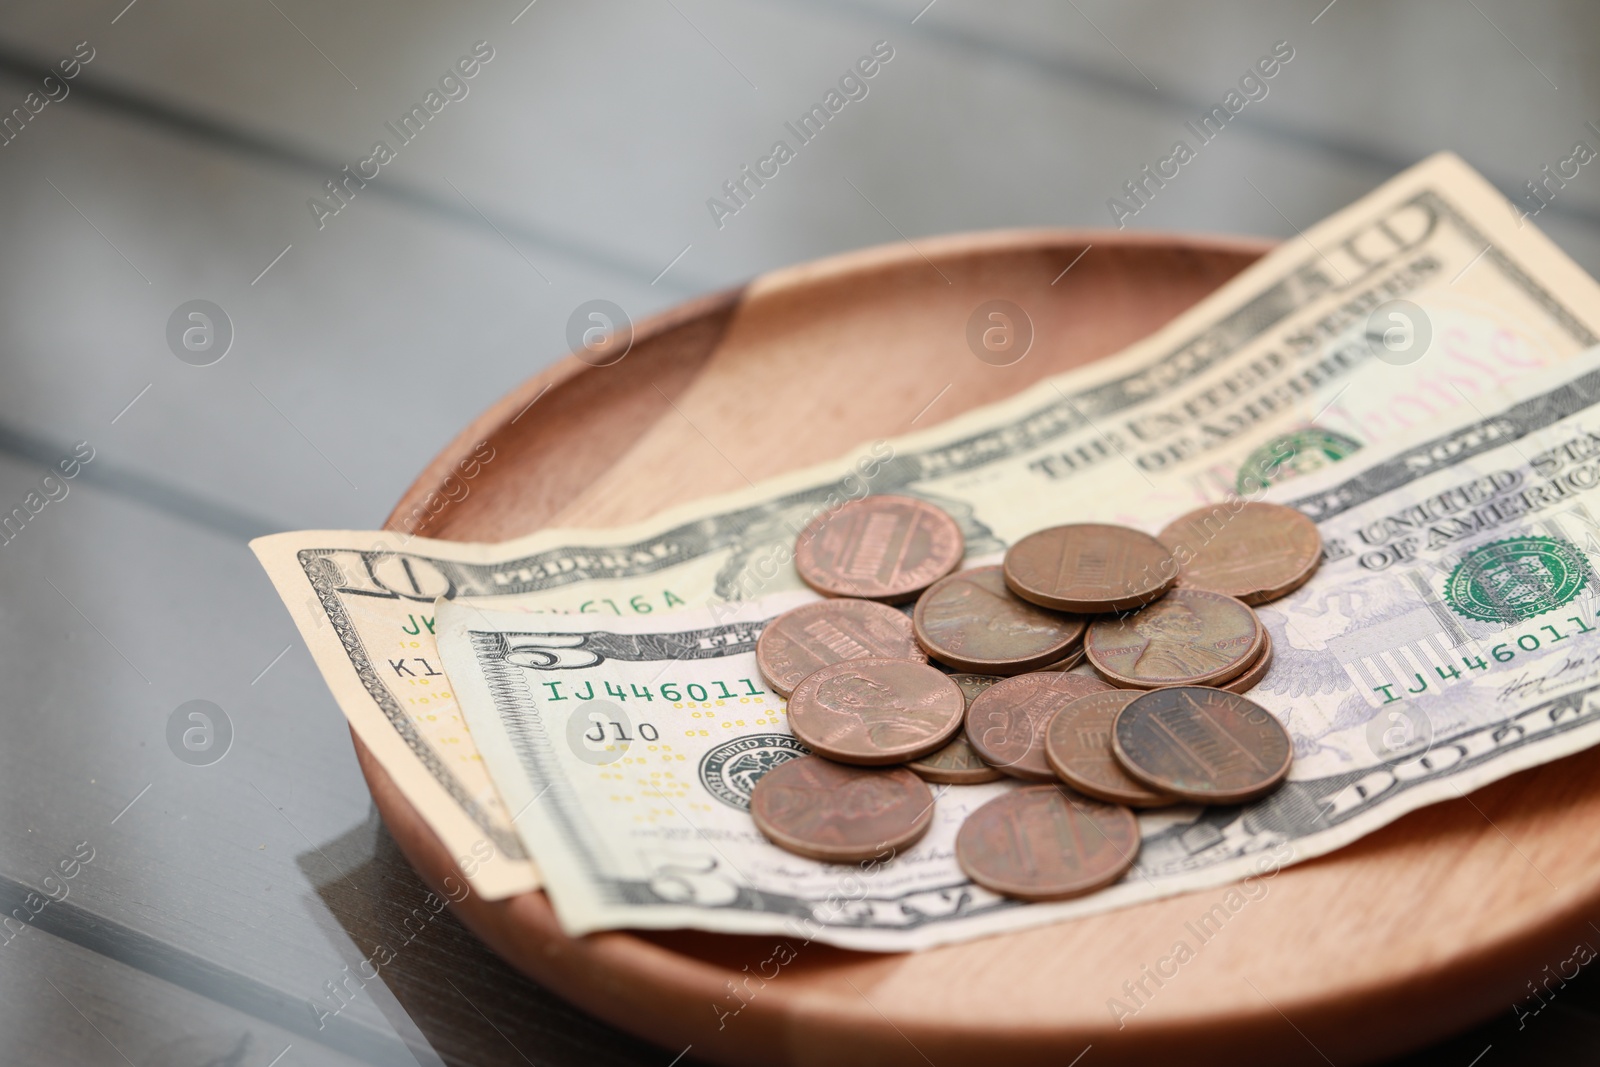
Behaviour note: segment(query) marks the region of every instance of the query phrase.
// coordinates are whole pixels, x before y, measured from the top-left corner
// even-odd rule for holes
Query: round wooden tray
[[[775,937],[616,932],[573,939],[563,935],[542,892],[489,903],[472,895],[455,907],[465,923],[506,959],[588,1011],[677,1053],[729,1064],[1069,1064],[1092,1044],[1088,1067],[1119,1063],[1361,1063],[1423,1044],[1521,1001],[1548,963],[1554,974],[1600,904],[1600,749],[1522,773],[1461,799],[1422,810],[1327,858],[1286,869],[1159,987],[1147,974],[1180,940],[1199,945],[1187,928],[1223,898],[1218,888],[1056,925],[906,956],[854,953],[812,943],[773,976]],[[1023,231],[951,237],[858,252],[766,276],[741,289],[694,301],[639,325],[628,357],[600,370],[570,359],[523,384],[470,426],[419,476],[390,519],[407,514],[480,440],[498,450],[467,496],[422,531],[433,537],[494,541],[555,524],[631,521],[673,504],[836,456],[863,441],[926,426],[1023,388],[1042,377],[1114,352],[1167,321],[1266,252],[1264,242],[1081,232]],[[434,888],[456,870],[445,849],[357,739],[361,768],[392,835]],[[965,345],[965,320],[982,300],[1014,300],[1034,319],[1034,348],[1019,364],[999,369],[976,360]],[[1143,1008],[1119,1028],[1107,1001],[1134,1003],[1123,983],[1143,984]],[[1052,284],[1088,244],[1093,249]]]

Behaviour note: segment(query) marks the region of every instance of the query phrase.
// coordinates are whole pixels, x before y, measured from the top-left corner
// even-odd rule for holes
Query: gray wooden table
[[[0,515],[25,504],[62,457],[93,455],[0,549],[5,734],[0,746],[0,910],[37,912],[0,947],[0,1063],[177,1065],[669,1063],[674,1055],[616,1032],[520,977],[442,913],[336,1016],[312,1009],[426,892],[374,818],[341,716],[244,542],[281,528],[373,526],[451,433],[513,384],[564,353],[566,318],[585,299],[613,299],[636,317],[768,269],[897,237],[1016,225],[1110,226],[1107,201],[1281,41],[1294,56],[1215,144],[1125,224],[1136,228],[1289,236],[1437,148],[1454,148],[1510,194],[1600,134],[1600,11],[1591,5],[1469,0],[1398,4],[1351,0],[1199,5],[1029,0],[598,0],[310,3],[305,0],[74,0],[7,6],[0,27],[0,268]],[[1573,981],[1538,1016],[1503,1019],[1403,1062],[1468,1066],[1592,1059],[1600,1048],[1600,979]],[[816,140],[731,216],[706,205],[880,40],[894,56]],[[1586,166],[1535,220],[1589,271],[1600,272],[1600,169]],[[224,761],[185,764],[167,743],[173,711],[194,699],[222,708],[234,736]],[[194,300],[222,309],[213,334],[180,338]],[[406,140],[389,133],[433,89],[441,102]],[[366,164],[380,138],[398,146],[389,160]]]

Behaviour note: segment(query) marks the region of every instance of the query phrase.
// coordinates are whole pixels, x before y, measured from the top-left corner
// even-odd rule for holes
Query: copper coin
[[[908,497],[881,494],[850,502],[808,524],[797,540],[795,560],[799,576],[815,590],[829,596],[857,597],[891,603],[906,602],[959,565],[965,552],[963,534],[954,519],[934,505]]]
[[[903,768],[876,770],[847,766],[814,756],[802,756],[784,762],[763,775],[752,789],[750,811],[758,830],[778,847],[805,857],[833,863],[859,862],[899,852],[921,838],[932,823],[935,797],[923,781]]]
[[[1050,718],[1069,703],[1088,694],[1114,688],[1099,679],[1083,674],[1045,672],[1013,676],[995,684],[974,699],[966,715],[966,735],[982,760],[1011,776],[1038,781],[1054,781],[1056,776],[1044,757],[1045,734]]]
[[[1070,703],[1051,720],[1046,733],[1046,754],[1048,762],[1062,780],[1080,792],[1099,800],[1141,808],[1161,807],[1175,803],[1175,798],[1148,789],[1124,771],[1113,755],[1111,741],[1112,726],[1118,713],[1142,693],[1131,690],[1113,690],[1088,695]]]
[[[998,780],[1005,775],[984,763],[970,744],[963,729],[941,749],[908,763],[907,767],[924,780],[944,784],[978,784]],[[997,677],[968,673],[949,675],[962,692],[968,708],[976,696],[1002,679]]]
[[[1059,660],[1081,641],[1087,620],[1046,610],[1015,596],[1007,587],[1000,565],[971,569],[943,578],[924,592],[918,600],[913,615],[916,641],[934,659],[963,671],[1004,675],[1027,672]]]
[[[1055,610],[1091,614],[1130,609],[1153,601],[1173,585],[1180,570],[1168,551],[1158,540],[1132,528],[1102,524],[1081,524],[1052,527],[1026,536],[1008,549],[1003,565],[1006,584],[1023,599]]]
[[[1317,569],[1322,559],[1322,540],[1315,524],[1301,512],[1288,506],[1257,502],[1211,505],[1189,512],[1164,528],[1158,536],[1181,566],[1179,586],[1225,593],[1254,606],[1276,599],[1303,585]]]
[[[918,661],[872,657],[845,661],[819,669],[800,681],[788,700],[789,727],[799,740],[821,756],[846,763],[871,766],[901,763],[942,748],[962,726],[965,699],[955,682],[932,666]]]
[[[1130,775],[1153,789],[1201,804],[1235,804],[1254,799],[1273,791],[1287,776],[1292,760],[1292,741],[1286,729],[1269,711],[1239,695],[1208,687],[1184,686],[1156,690],[1139,696],[1118,715],[1113,729],[1113,753]]]
[[[1233,597],[1201,590],[1176,589],[1152,605],[1128,614],[1097,619],[1089,627],[1085,639],[1086,656],[1095,669],[1110,681],[1125,687],[1149,689],[1169,685],[1202,685],[1228,680],[1242,673],[1259,654],[1265,632],[1253,610]]]
[[[1058,786],[1033,786],[1015,790],[982,806],[965,820],[956,837],[956,858],[963,871],[977,884],[1006,896],[1033,901],[1056,900],[1085,894],[1118,881],[1132,866],[1140,846],[1138,821],[1128,808],[1069,795]]]
[[[1263,626],[1263,646],[1256,660],[1250,664],[1242,674],[1218,687],[1233,693],[1244,694],[1261,682],[1269,672],[1272,664],[1273,650],[1271,638]]]
[[[916,643],[910,619],[902,612],[874,601],[840,598],[806,604],[782,614],[767,624],[756,644],[757,665],[763,677],[779,694],[788,697],[800,680],[819,668],[846,660],[867,657],[925,659],[925,655]]]

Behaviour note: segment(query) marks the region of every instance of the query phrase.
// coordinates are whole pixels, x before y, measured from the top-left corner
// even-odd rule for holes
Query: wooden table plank
[[[44,1067],[134,1063],[186,1067],[220,1064],[259,1067],[281,1055],[278,1067],[342,1067],[356,1063],[413,1062],[395,1042],[379,1058],[356,1058],[269,1024],[40,929],[28,929],[0,948],[0,1031],[6,1036],[0,1059],[7,1063]]]
[[[137,496],[165,485],[195,508],[213,501],[228,531],[239,537],[298,526],[367,527],[378,525],[415,471],[462,425],[503,390],[566,352],[566,325],[573,308],[599,291],[644,313],[676,296],[528,247],[515,252],[494,230],[431,216],[391,200],[363,200],[324,234],[298,229],[306,191],[305,174],[228,154],[214,146],[127,124],[113,113],[85,106],[54,113],[0,159],[0,224],[15,262],[29,264],[0,295],[1,335],[15,359],[0,398],[0,426],[50,452],[87,437],[102,449],[101,468],[130,469],[152,484],[127,487]],[[166,324],[179,305],[198,297],[217,303],[231,320],[236,338],[224,359],[204,368],[182,362],[169,347]],[[258,281],[258,275],[291,243],[294,247]]]
[[[1597,139],[1587,127],[1600,93],[1588,77],[1600,28],[1600,10],[1575,2],[1521,4],[1484,0],[1474,8],[1441,0],[1394,5],[1264,2],[1228,9],[1084,0],[1074,9],[1044,0],[1012,0],[1000,5],[937,4],[916,22],[920,32],[965,48],[993,64],[1031,67],[1082,93],[1131,99],[1170,115],[1174,127],[1212,107],[1275,42],[1289,41],[1295,56],[1268,85],[1264,98],[1246,105],[1228,128],[1271,141],[1288,150],[1310,149],[1387,175],[1435,147],[1453,148],[1510,193],[1569,150],[1575,138]],[[1551,211],[1578,214],[1592,226],[1600,217],[1600,183],[1576,181],[1559,196]],[[830,8],[872,11],[886,27],[905,22],[901,0],[824,0]],[[1164,153],[1171,146],[1159,141],[1143,147]]]

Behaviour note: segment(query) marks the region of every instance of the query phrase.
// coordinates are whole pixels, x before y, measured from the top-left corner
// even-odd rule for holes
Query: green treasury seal
[[[1541,536],[1526,536],[1491,542],[1471,550],[1460,561],[1447,580],[1443,595],[1454,611],[1467,618],[1489,622],[1512,623],[1524,621],[1568,603],[1584,588],[1591,574],[1587,560],[1577,548],[1565,540]]]
[[[1360,442],[1348,436],[1316,426],[1307,426],[1298,430],[1271,439],[1248,455],[1236,474],[1236,489],[1240,495],[1250,497],[1268,486],[1307,474],[1340,460],[1359,450],[1362,446]]]

